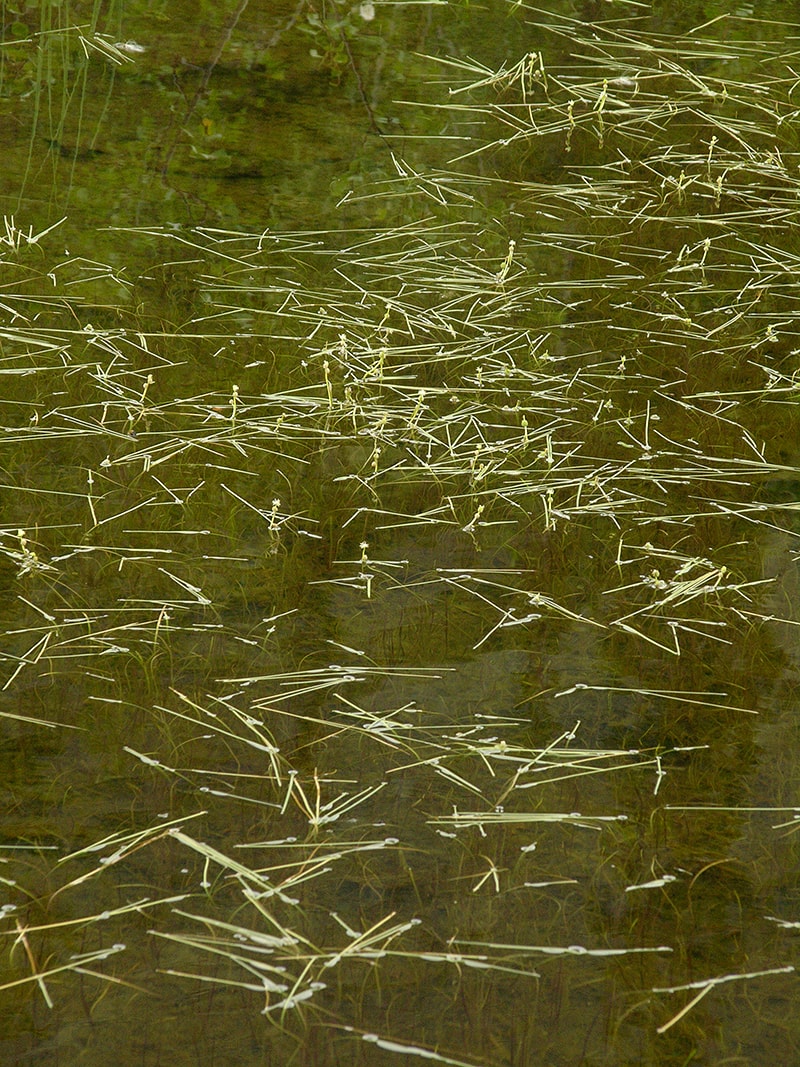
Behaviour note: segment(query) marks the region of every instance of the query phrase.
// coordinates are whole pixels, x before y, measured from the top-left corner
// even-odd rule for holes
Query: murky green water
[[[464,1065],[793,1064],[798,1058],[798,569],[798,33],[793,6],[637,3],[461,4],[110,3],[5,5],[0,92],[2,129],[0,557],[2,592],[0,1061],[12,1064],[375,1065],[421,1060]]]

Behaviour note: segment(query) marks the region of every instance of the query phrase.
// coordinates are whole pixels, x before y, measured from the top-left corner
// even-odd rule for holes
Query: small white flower
[[[128,40],[124,42],[115,42],[113,46],[120,51],[131,55],[144,53],[147,49],[146,47],[139,44],[133,40]]]

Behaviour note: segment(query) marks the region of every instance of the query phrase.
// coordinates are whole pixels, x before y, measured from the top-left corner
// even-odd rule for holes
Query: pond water
[[[0,1062],[24,1065],[385,1065],[423,1060],[454,1065],[792,1064],[800,1059],[796,942],[800,928],[797,686],[800,679],[798,222],[800,218],[800,28],[791,3],[516,3],[96,0],[92,3],[5,3],[0,68],[2,330],[0,822]]]

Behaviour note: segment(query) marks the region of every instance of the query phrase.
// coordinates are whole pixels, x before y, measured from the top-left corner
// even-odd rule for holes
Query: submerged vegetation
[[[116,224],[98,232],[105,260],[64,249],[65,219],[36,228],[9,213],[0,232],[3,396],[0,553],[2,600],[2,979],[7,1053],[16,1063],[51,1062],[379,1064],[421,1059],[450,1065],[794,1062],[800,1041],[794,942],[799,923],[796,686],[800,665],[797,261],[800,193],[795,26],[723,16],[677,34],[643,3],[615,4],[613,20],[589,22],[592,5],[514,5],[503,8],[543,43],[499,70],[459,56],[426,61],[442,81],[433,108],[451,163],[438,169],[393,142],[390,177],[345,189],[330,229]]]

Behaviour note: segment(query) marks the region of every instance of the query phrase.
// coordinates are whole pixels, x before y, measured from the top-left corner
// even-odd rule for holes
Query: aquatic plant
[[[151,996],[171,997],[201,1050],[249,1037],[254,1055],[301,1063],[377,1063],[408,1056],[449,1064],[683,1062],[696,1055],[764,1062],[767,1023],[772,1057],[790,1063],[798,1044],[790,934],[797,872],[793,690],[796,665],[797,355],[793,272],[798,195],[794,56],[779,26],[722,18],[676,38],[627,5],[623,18],[591,23],[514,4],[546,44],[498,70],[460,57],[437,61],[448,86],[435,108],[457,157],[442,171],[393,154],[394,176],[343,196],[342,212],[363,211],[359,225],[303,230],[112,225],[102,235],[142,271],[68,253],[57,237],[7,216],[1,240],[5,425],[2,481],[3,687],[10,793],[40,806],[9,817],[3,849],[4,993],[13,1012],[87,1002],[94,1017],[146,1022],[149,1041],[166,1049],[176,1010],[160,1015]]]

